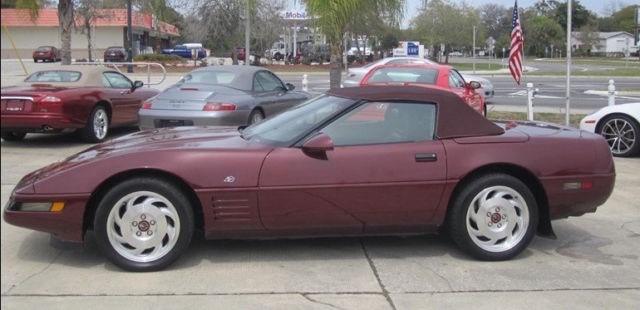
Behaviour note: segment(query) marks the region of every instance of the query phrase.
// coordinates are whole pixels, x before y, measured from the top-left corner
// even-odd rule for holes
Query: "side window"
[[[109,81],[105,75],[104,73],[102,76],[102,84],[104,88],[112,88],[112,86]]]
[[[344,115],[321,130],[332,138],[335,146],[344,146],[423,141],[433,140],[434,136],[436,113],[436,104],[426,103],[369,102]]]
[[[255,76],[258,83],[262,86],[262,90],[265,91],[271,91],[282,90],[283,88],[282,82],[270,73],[266,71],[261,71],[255,74]],[[254,80],[254,89],[256,84]]]
[[[465,87],[465,83],[463,78],[462,77],[457,71],[453,70],[451,70],[449,76],[450,87],[453,88],[463,88]]]
[[[259,74],[254,74],[253,81],[253,91],[256,92],[261,92],[265,91],[262,85],[259,80],[258,75]]]
[[[131,81],[126,77],[119,73],[115,72],[106,72],[102,74],[107,79],[110,84],[112,88],[127,89],[131,89],[132,85]]]

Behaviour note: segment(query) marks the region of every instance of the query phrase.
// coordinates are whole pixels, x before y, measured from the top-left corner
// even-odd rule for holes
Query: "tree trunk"
[[[92,51],[91,32],[91,28],[90,23],[87,23],[86,28],[87,33],[86,34],[88,45],[88,60],[89,62],[93,62],[92,55]]]
[[[341,47],[336,45],[332,45],[331,49],[330,64],[330,88],[340,88],[341,81],[342,55]]]
[[[60,0],[58,3],[58,12],[60,28],[62,33],[61,56],[63,65],[67,65],[71,64],[71,32],[73,24],[73,0]]]

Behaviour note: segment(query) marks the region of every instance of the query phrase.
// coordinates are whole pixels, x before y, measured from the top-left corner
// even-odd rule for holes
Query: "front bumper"
[[[139,110],[139,126],[141,130],[159,128],[172,123],[181,123],[185,126],[235,126],[244,125],[248,124],[250,111],[249,110],[227,111],[187,111],[165,110],[145,110]]]

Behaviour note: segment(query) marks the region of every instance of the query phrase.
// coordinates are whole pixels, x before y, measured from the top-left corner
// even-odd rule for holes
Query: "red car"
[[[1,138],[7,141],[20,141],[30,132],[59,132],[66,129],[79,130],[85,140],[89,142],[99,142],[105,139],[110,127],[137,125],[138,119],[138,111],[144,101],[158,94],[157,90],[142,87],[143,83],[139,81],[132,82],[125,76],[118,72],[103,67],[89,66],[74,66],[61,69],[38,71],[27,77],[22,85],[1,88]]]
[[[32,54],[32,56],[35,63],[39,61],[45,62],[48,61],[53,62],[60,61],[61,59],[59,50],[55,47],[51,46],[39,46]]]
[[[457,94],[469,105],[486,117],[487,111],[484,97],[474,90],[482,86],[477,82],[473,82],[467,83],[459,72],[455,69],[449,66],[432,64],[389,64],[375,67],[366,74],[361,82],[360,86],[375,85],[404,85],[425,86],[429,87],[434,86],[450,90]]]
[[[104,52],[104,62],[125,62],[127,59],[127,53],[125,48],[121,46],[111,46],[113,47],[108,47]]]
[[[545,123],[523,122],[494,123],[478,114],[453,93],[441,89],[407,86],[338,88],[249,127],[175,127],[135,133],[98,145],[23,177],[16,186],[4,211],[4,219],[11,224],[51,233],[62,240],[81,242],[87,230],[93,230],[98,247],[118,266],[131,270],[156,270],[167,266],[185,251],[195,231],[202,232],[206,238],[240,238],[344,236],[429,233],[444,227],[458,245],[475,257],[486,260],[500,260],[512,258],[526,248],[536,233],[552,236],[551,220],[595,211],[611,194],[615,179],[614,166],[608,145],[602,136]],[[384,118],[370,120],[368,113],[383,109]]]

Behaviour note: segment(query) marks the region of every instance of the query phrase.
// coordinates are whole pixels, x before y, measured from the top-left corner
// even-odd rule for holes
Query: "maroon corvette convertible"
[[[334,90],[248,128],[166,128],[132,134],[97,145],[62,161],[28,174],[18,183],[4,211],[4,219],[12,224],[51,233],[62,240],[81,242],[87,230],[94,230],[98,246],[116,265],[129,270],[156,270],[167,266],[186,250],[195,231],[201,231],[209,238],[303,237],[426,233],[444,227],[458,245],[471,255],[483,260],[502,260],[514,257],[526,247],[536,232],[553,237],[550,220],[592,212],[610,196],[615,180],[614,166],[608,145],[602,137],[582,131],[541,123],[491,123],[449,91],[417,87],[373,87]]]

